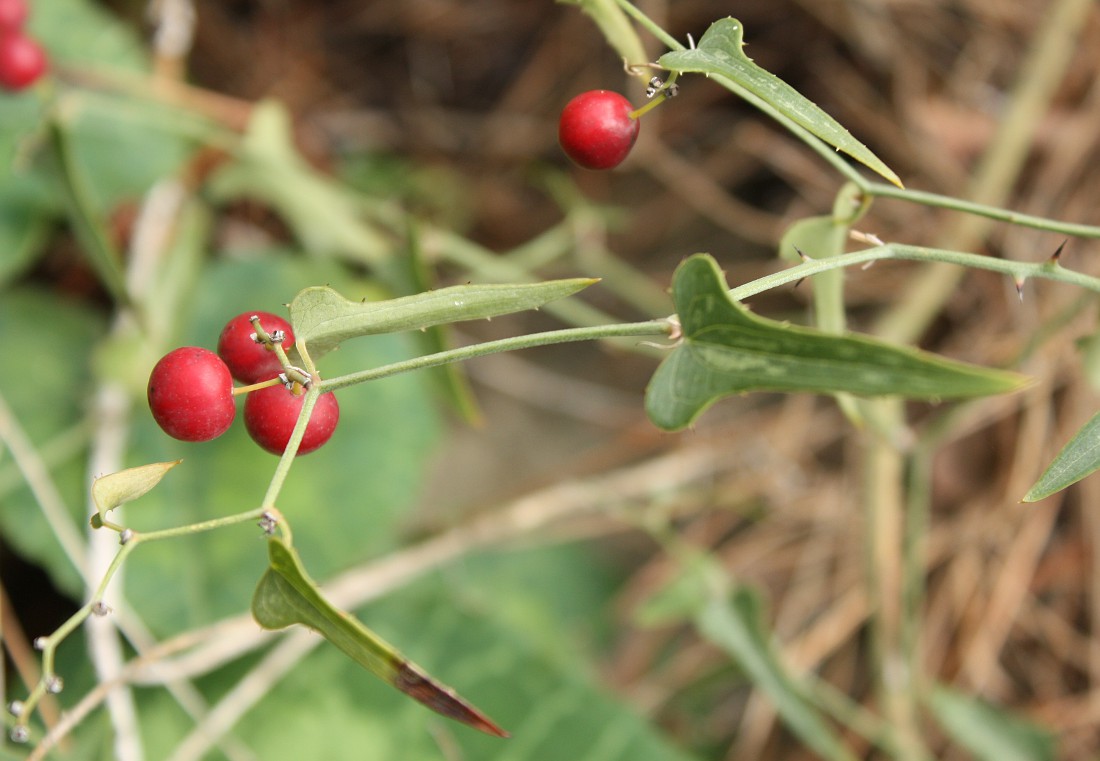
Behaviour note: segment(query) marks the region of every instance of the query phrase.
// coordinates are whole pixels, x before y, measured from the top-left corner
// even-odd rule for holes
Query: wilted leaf
[[[766,70],[756,65],[743,51],[743,25],[734,18],[726,18],[714,22],[703,35],[695,49],[668,52],[658,60],[659,65],[672,71],[700,73],[726,78],[732,85],[735,92],[742,89],[771,105],[775,109],[828,144],[849,155],[894,184],[901,186],[900,179],[889,167],[834,119],[788,84]]]
[[[1096,413],[1063,448],[1023,498],[1023,502],[1035,502],[1053,494],[1084,478],[1100,468],[1100,413]]]
[[[807,392],[824,393],[846,392],[866,396],[889,396],[933,400],[987,395],[1015,390],[1025,384],[1025,378],[1013,373],[983,368],[859,336],[829,334],[758,317],[730,298],[720,271],[712,258],[702,254],[691,257],[679,266],[673,280],[673,297],[683,330],[683,339],[658,368],[646,389],[646,409],[651,420],[662,429],[675,430],[689,425],[703,410],[723,396],[749,391]]]
[[[271,205],[289,224],[303,244],[312,251],[323,254],[342,255],[374,266],[386,259],[392,246],[386,237],[363,219],[357,200],[347,188],[309,165],[295,147],[290,117],[285,107],[273,101],[263,101],[256,106],[238,160],[221,167],[208,184],[212,193],[222,199],[245,197],[259,199]]]
[[[290,306],[291,321],[297,341],[304,342],[314,358],[334,348],[341,342],[359,336],[422,329],[441,324],[487,318],[540,307],[548,302],[571,295],[594,283],[597,279],[576,278],[539,283],[507,285],[498,284],[476,285],[460,285],[382,301],[364,302],[349,300],[330,288],[321,286],[307,288],[296,295]]]
[[[356,619],[332,606],[305,573],[296,552],[276,536],[269,539],[270,566],[261,578],[252,601],[253,616],[259,625],[266,629],[281,629],[298,623],[318,632],[343,652],[376,676],[438,713],[489,734],[504,737],[508,734],[449,688],[438,683]]]

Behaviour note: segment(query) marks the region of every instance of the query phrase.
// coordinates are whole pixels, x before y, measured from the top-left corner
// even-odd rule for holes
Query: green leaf
[[[723,396],[749,391],[805,392],[826,393],[847,392],[864,396],[892,396],[931,400],[988,395],[1019,389],[1026,379],[1014,373],[983,368],[855,335],[838,336],[757,317],[730,297],[718,266],[711,257],[698,253],[681,264],[674,276],[672,292],[683,331],[682,341],[658,367],[646,391],[646,409],[651,420],[662,429],[675,430],[688,426],[703,410]]]
[[[343,185],[311,167],[295,148],[290,116],[283,104],[265,100],[254,107],[251,120],[238,160],[222,167],[211,179],[209,186],[214,196],[222,200],[244,197],[262,200],[271,206],[286,220],[305,247],[315,253],[344,256],[362,263],[377,265],[388,257],[392,245],[387,238],[363,219],[356,196]]]
[[[314,358],[334,348],[345,340],[360,336],[423,329],[436,325],[475,319],[482,319],[537,308],[547,303],[573,294],[598,281],[590,278],[575,278],[528,284],[513,284],[461,285],[393,299],[371,302],[349,300],[330,288],[322,286],[310,287],[300,292],[290,305],[291,320],[297,341],[305,343]]]
[[[491,735],[504,737],[508,734],[449,688],[440,684],[353,617],[333,607],[319,592],[316,586],[307,576],[295,551],[276,536],[268,540],[270,566],[261,579],[253,598],[252,607],[253,616],[261,627],[268,629],[282,629],[294,624],[301,624],[318,632],[343,652],[379,678],[440,714]]]
[[[406,542],[402,530],[425,482],[425,468],[435,452],[441,431],[440,411],[423,373],[408,373],[339,391],[340,424],[328,445],[296,464],[280,495],[278,507],[295,524],[294,546],[311,561],[310,569],[316,578],[326,578],[369,557],[381,556]],[[187,472],[166,479],[144,498],[130,525],[137,531],[206,521],[254,507],[267,488],[276,459],[252,443],[243,425],[235,424],[220,438],[197,445],[167,437],[154,422],[144,401],[144,381],[134,411],[130,465],[185,458]],[[127,597],[161,636],[237,614],[255,589],[257,554],[267,549],[250,538],[251,527],[245,526],[160,543],[155,552],[137,552],[128,560]],[[220,258],[203,267],[199,281],[175,307],[163,298],[153,302],[168,309],[173,331],[166,348],[148,357],[143,374],[145,379],[161,353],[174,345],[209,345],[230,318],[247,310],[279,311],[305,283],[329,283],[346,293],[367,291],[370,282],[351,276],[332,260],[313,261],[294,251],[254,251],[248,258]],[[329,378],[418,356],[411,335],[392,334],[346,344],[320,361],[321,372]],[[79,392],[58,399],[82,402]],[[85,483],[77,492],[82,504],[88,492]],[[88,518],[83,507],[76,517],[82,523]],[[44,319],[42,331],[53,329],[49,319]],[[179,590],[177,595],[164,595],[167,587]]]
[[[736,589],[729,601],[716,597],[697,615],[697,626],[704,637],[733,657],[755,686],[771,699],[787,727],[808,747],[825,759],[839,761],[852,761],[855,757],[844,745],[836,733],[797,683],[786,671],[773,649],[763,621],[761,606],[757,595],[746,587]]]
[[[901,186],[900,179],[889,167],[834,119],[788,84],[766,70],[756,65],[743,51],[743,25],[733,17],[715,21],[704,34],[695,49],[668,52],[657,61],[660,66],[672,71],[699,73],[721,77],[729,81],[729,89],[753,102],[754,98],[765,102],[778,112],[825,142],[855,159],[896,185]]]
[[[928,700],[929,707],[944,730],[957,742],[968,750],[980,761],[1053,761],[1056,757],[1056,742],[1053,733],[1042,727],[1014,716],[988,703],[939,685],[932,692]]]
[[[1035,502],[1051,495],[1086,477],[1100,468],[1100,413],[1096,413],[1063,448],[1023,498],[1023,502]]]
[[[57,293],[22,287],[6,289],[0,299],[0,330],[8,356],[21,359],[17,364],[19,371],[0,374],[0,397],[49,468],[49,475],[68,512],[74,528],[86,525],[88,490],[85,447],[89,430],[87,419],[91,389],[90,354],[106,329],[104,315],[74,299],[60,299]],[[54,585],[78,600],[83,593],[85,582],[57,539],[11,455],[6,450],[0,456],[0,473],[8,486],[0,498],[0,533],[16,552],[47,570]]]
[[[97,516],[102,523],[109,511],[125,503],[139,498],[157,485],[166,473],[183,460],[167,461],[130,468],[94,479],[91,488],[93,501],[97,508]]]

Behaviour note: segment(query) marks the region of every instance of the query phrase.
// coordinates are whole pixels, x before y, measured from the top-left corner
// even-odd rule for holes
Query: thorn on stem
[[[1018,276],[1014,279],[1014,283],[1021,303],[1023,300],[1023,288],[1027,278],[1022,276]]]
[[[1057,263],[1062,255],[1064,248],[1068,242],[1068,239],[1064,239],[1054,252],[1050,257],[1050,261],[1053,263]]]

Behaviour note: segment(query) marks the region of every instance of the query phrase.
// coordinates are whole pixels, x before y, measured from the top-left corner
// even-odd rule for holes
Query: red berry
[[[47,60],[45,52],[37,42],[17,31],[2,31],[0,35],[0,87],[15,91],[24,89],[39,79],[47,68]]]
[[[304,402],[304,394],[296,395],[281,385],[275,385],[248,393],[244,408],[244,420],[247,431],[256,443],[269,452],[281,455],[287,446]],[[339,407],[335,396],[330,392],[321,395],[316,402],[297,454],[306,454],[317,449],[327,442],[334,432],[339,419]]]
[[[15,32],[20,30],[25,22],[28,14],[28,9],[25,0],[0,0],[0,32]]]
[[[633,108],[628,100],[618,93],[602,90],[595,90],[576,95],[562,110],[559,125],[559,143],[567,155],[580,166],[589,169],[610,169],[621,163],[629,153],[637,138],[640,126],[638,119],[631,117]]]
[[[251,317],[257,316],[264,331],[271,335],[280,330],[284,332],[286,337],[281,344],[285,349],[293,348],[294,336],[290,325],[285,319],[267,312],[245,312],[235,317],[226,324],[219,338],[217,352],[227,365],[234,378],[246,384],[257,383],[274,377],[280,373],[282,368],[278,357],[273,349],[255,340],[256,331],[251,322]]]
[[[214,352],[198,347],[181,347],[167,354],[156,364],[150,376],[148,387],[148,404],[155,420],[166,433],[175,438],[186,441],[206,441],[218,437],[228,429],[234,419],[236,410],[232,393],[233,385],[232,378],[226,365]]]

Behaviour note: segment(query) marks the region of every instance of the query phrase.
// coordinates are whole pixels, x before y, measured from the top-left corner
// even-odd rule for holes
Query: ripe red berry
[[[155,420],[166,433],[177,439],[194,442],[211,440],[225,432],[234,420],[236,409],[232,393],[233,385],[232,378],[226,365],[214,352],[198,347],[181,347],[167,354],[156,364],[150,376],[147,393],[149,406]]]
[[[286,448],[304,402],[304,394],[296,395],[280,384],[251,392],[247,396],[244,408],[244,420],[247,431],[256,443],[269,452],[281,455]],[[334,432],[339,419],[339,408],[335,395],[330,392],[322,394],[317,400],[297,453],[306,454],[317,449],[327,442]]]
[[[21,30],[26,20],[28,13],[28,9],[25,0],[0,0],[0,33],[9,32],[15,32]]]
[[[47,60],[45,52],[37,42],[17,31],[0,31],[0,87],[14,91],[21,90],[32,84],[40,78],[47,68]]]
[[[282,330],[286,337],[281,343],[284,349],[290,349],[295,342],[290,324],[285,319],[267,312],[245,312],[231,319],[224,328],[219,338],[217,352],[227,365],[234,378],[246,384],[257,383],[274,377],[282,371],[279,359],[274,350],[255,340],[256,331],[251,322],[251,317],[258,315],[262,329],[270,335]]]
[[[618,93],[602,90],[593,90],[575,96],[562,110],[559,125],[559,143],[567,155],[580,166],[589,169],[610,169],[621,163],[629,153],[637,138],[640,126],[638,119],[631,117],[633,108],[628,100]]]

